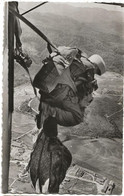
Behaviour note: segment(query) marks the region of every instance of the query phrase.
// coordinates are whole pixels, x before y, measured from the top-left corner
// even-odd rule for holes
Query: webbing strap
[[[29,76],[30,81],[34,91],[35,96],[38,97],[37,94],[36,88],[34,87],[32,79],[29,71],[27,67],[28,66],[23,66],[21,65],[27,72]]]

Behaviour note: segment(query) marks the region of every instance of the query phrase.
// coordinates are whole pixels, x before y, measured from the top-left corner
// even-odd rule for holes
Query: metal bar
[[[32,8],[21,14],[22,16],[37,8],[45,4],[45,3],[49,3],[48,2],[49,1],[44,2]]]
[[[14,32],[15,26],[14,22],[15,24],[15,19],[14,15],[12,15],[9,11],[9,16],[8,21],[9,19],[8,26],[8,47],[9,51],[8,49],[9,61],[9,66],[8,64],[9,68],[8,72],[9,88],[9,111],[12,112],[13,112],[14,101],[13,97],[14,87]]]
[[[14,29],[15,17],[9,12],[8,11],[8,7],[10,6],[10,2],[5,4],[5,23],[4,27],[5,33],[4,35],[6,40],[4,48],[5,49],[4,53],[3,66],[3,123],[2,142],[2,193],[6,193],[8,192],[9,178],[9,169],[11,142],[11,132],[12,122],[13,102],[13,98],[14,70],[14,60],[13,56],[14,46]]]
[[[48,43],[55,49],[57,50],[57,48],[44,34],[36,27],[30,22],[25,18],[10,7],[9,10],[9,12],[16,16],[26,24],[34,31]]]

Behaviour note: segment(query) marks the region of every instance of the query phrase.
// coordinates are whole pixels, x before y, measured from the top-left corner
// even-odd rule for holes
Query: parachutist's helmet
[[[99,75],[103,75],[101,74],[105,73],[106,69],[106,66],[104,61],[102,57],[96,54],[95,54],[90,57],[89,58],[90,61],[96,65],[99,70]]]

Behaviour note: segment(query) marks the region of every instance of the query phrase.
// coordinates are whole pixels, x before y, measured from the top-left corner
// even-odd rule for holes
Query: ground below
[[[113,192],[113,194],[119,195],[122,191],[122,105],[123,105],[122,101],[123,79],[121,75],[112,72],[108,72],[101,77],[97,77],[99,88],[94,94],[94,100],[88,108],[87,108],[85,116],[84,123],[81,124],[74,127],[67,128],[59,126],[59,137],[68,148],[72,154],[74,163],[93,172],[97,173],[109,179],[114,181],[115,185]],[[35,121],[34,120],[35,114],[38,109],[38,100],[34,97],[33,90],[30,84],[26,83],[26,84],[16,87],[14,95],[15,97],[15,110],[13,116],[12,131],[11,154],[10,166],[9,187],[11,193],[35,193],[33,189],[30,184],[30,178],[23,179],[19,178],[19,174],[23,169],[28,162],[32,148],[33,144],[33,137],[31,131],[35,125]],[[31,108],[34,108],[32,113]],[[92,194],[91,192],[87,193],[88,194]],[[30,102],[30,108],[28,103]]]

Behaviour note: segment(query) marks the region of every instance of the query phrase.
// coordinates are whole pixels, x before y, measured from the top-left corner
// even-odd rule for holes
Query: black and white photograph
[[[2,146],[1,153],[1,193],[10,195],[45,194],[64,194],[87,195],[123,195],[123,76],[124,54],[124,5],[122,2],[92,1],[5,1],[3,8],[3,47],[2,65],[2,91],[1,95],[2,99],[2,112],[1,135]]]

